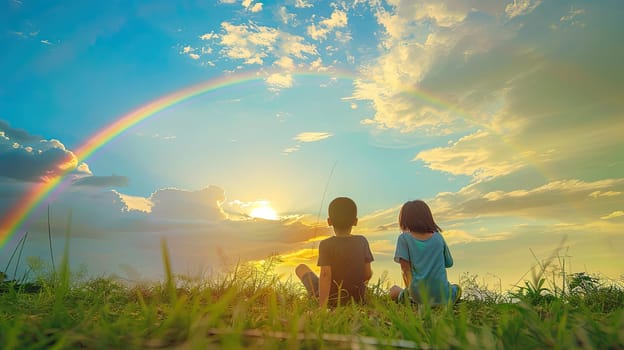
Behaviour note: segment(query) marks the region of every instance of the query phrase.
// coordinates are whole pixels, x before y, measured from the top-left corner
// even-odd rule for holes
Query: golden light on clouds
[[[262,202],[261,201],[262,205],[254,208],[250,211],[249,216],[254,217],[252,218],[257,218],[269,220],[277,220],[280,218],[279,217],[274,209],[269,206],[267,202]]]

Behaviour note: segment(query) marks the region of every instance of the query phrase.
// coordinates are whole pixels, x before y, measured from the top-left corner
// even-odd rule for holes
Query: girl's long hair
[[[402,207],[399,214],[399,225],[401,230],[422,233],[426,233],[441,232],[442,230],[435,222],[431,211],[428,205],[423,200],[413,200],[405,203]]]

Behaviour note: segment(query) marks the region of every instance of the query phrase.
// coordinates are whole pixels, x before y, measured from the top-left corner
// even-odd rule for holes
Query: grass
[[[269,258],[261,265],[239,264],[231,270],[204,280],[172,275],[170,270],[167,248],[163,242],[162,249],[166,278],[164,282],[130,285],[108,278],[84,278],[69,271],[66,258],[57,273],[33,259],[29,264],[35,276],[30,283],[39,289],[26,289],[24,282],[0,281],[0,343],[3,349],[119,349],[173,348],[178,349],[236,349],[240,348],[313,349],[413,348],[424,349],[624,349],[624,288],[621,282],[608,282],[584,273],[570,274],[565,280],[565,288],[545,279],[545,264],[539,265],[531,279],[513,291],[506,293],[492,291],[480,285],[476,276],[464,276],[461,283],[464,290],[463,302],[451,307],[415,307],[396,304],[387,297],[385,281],[380,280],[371,285],[368,306],[349,305],[333,310],[320,310],[298,282],[281,280],[273,271],[278,257]]]

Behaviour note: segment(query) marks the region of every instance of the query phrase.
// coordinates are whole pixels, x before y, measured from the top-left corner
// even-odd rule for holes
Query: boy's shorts
[[[318,298],[319,294],[319,279],[317,275],[313,272],[310,271],[303,275],[301,279],[309,295]]]
[[[453,304],[457,303],[461,297],[462,293],[462,290],[460,286],[456,284],[451,284],[451,299]],[[404,289],[399,293],[397,301],[400,303],[404,303],[406,302],[405,297],[410,298],[405,293],[407,289]],[[414,301],[411,302],[415,303]]]

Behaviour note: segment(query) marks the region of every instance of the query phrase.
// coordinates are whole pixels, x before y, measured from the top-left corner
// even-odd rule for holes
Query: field
[[[3,349],[108,349],[143,349],[147,348],[202,349],[272,348],[279,349],[364,349],[389,348],[442,349],[624,349],[624,289],[621,281],[605,281],[585,273],[568,274],[565,280],[556,284],[543,278],[545,266],[540,264],[524,285],[505,293],[495,292],[479,285],[477,276],[465,276],[461,282],[464,292],[463,300],[455,306],[436,307],[400,305],[393,302],[384,294],[387,286],[383,279],[371,284],[368,306],[348,305],[332,310],[320,310],[298,282],[281,280],[274,272],[276,257],[258,265],[242,264],[209,279],[201,280],[171,274],[166,248],[162,246],[166,282],[130,284],[109,278],[84,278],[70,271],[67,263],[62,263],[58,272],[39,262],[31,261],[30,282],[11,280],[4,274],[0,286],[0,343]]]

